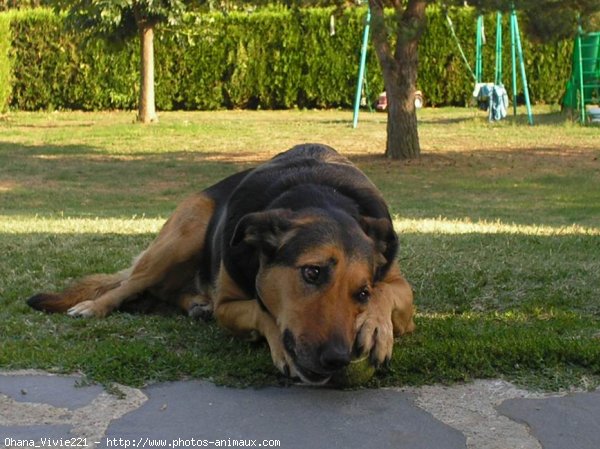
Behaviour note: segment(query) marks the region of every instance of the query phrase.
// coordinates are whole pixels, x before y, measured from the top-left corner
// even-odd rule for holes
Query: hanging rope
[[[450,29],[452,35],[456,43],[464,63],[475,82],[477,82],[477,78],[468,61],[456,34],[455,31],[452,20],[449,16],[446,10],[445,16]]]

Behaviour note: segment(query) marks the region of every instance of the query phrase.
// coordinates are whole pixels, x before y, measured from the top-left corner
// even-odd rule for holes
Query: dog
[[[70,316],[103,317],[127,302],[146,294],[157,299],[174,302],[192,317],[207,319],[213,316],[222,327],[241,337],[256,339],[263,336],[268,343],[274,365],[284,374],[310,384],[325,384],[334,373],[348,365],[352,358],[367,355],[375,366],[389,363],[395,337],[414,330],[413,290],[401,274],[396,261],[398,242],[386,203],[375,185],[347,159],[326,145],[303,144],[279,154],[265,164],[233,175],[183,201],[164,225],[151,245],[137,257],[130,268],[114,274],[88,276],[59,294],[41,293],[27,299],[32,308],[48,312],[67,312]]]

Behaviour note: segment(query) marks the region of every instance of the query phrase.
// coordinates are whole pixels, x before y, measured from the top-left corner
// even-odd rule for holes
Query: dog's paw
[[[68,315],[75,317],[102,317],[106,316],[109,312],[96,301],[92,300],[87,300],[89,301],[84,301],[70,308],[67,312]]]
[[[299,376],[294,364],[291,358],[284,349],[283,344],[279,342],[272,344],[270,341],[269,344],[270,350],[273,363],[278,370],[285,376],[291,378],[298,378]]]
[[[276,362],[274,361],[275,365],[282,374],[288,378],[293,379],[300,379],[300,376],[297,371],[293,362],[289,359],[286,354],[283,361]]]
[[[356,325],[357,331],[354,347],[355,356],[361,356],[368,355],[372,364],[377,367],[387,364],[391,359],[393,349],[394,341],[393,325],[391,316],[383,316],[380,314],[369,314],[368,310],[358,317]]]
[[[212,303],[194,303],[188,310],[188,316],[197,320],[201,320],[205,322],[210,321],[213,317],[213,310]]]

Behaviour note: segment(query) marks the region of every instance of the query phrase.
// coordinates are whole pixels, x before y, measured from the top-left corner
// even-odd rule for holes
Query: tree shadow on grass
[[[165,213],[186,195],[199,191],[232,174],[253,165],[246,156],[238,153],[173,151],[166,153],[154,152],[130,154],[115,154],[96,147],[75,145],[59,146],[46,145],[32,146],[0,142],[0,193],[3,203],[3,213],[53,213],[62,212],[70,215],[87,214],[109,215],[118,211],[124,215]]]

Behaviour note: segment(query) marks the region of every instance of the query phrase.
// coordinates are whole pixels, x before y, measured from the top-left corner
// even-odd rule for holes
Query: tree
[[[175,25],[181,18],[185,9],[185,2],[181,0],[56,0],[57,8],[66,11],[68,23],[77,30],[86,32],[94,36],[101,36],[115,43],[138,35],[140,44],[140,94],[138,108],[138,121],[145,123],[157,122],[158,118],[155,109],[154,84],[154,35],[156,27],[161,24]]]
[[[387,97],[388,110],[386,156],[393,159],[411,159],[420,156],[420,147],[414,98],[418,69],[418,46],[419,40],[425,29],[427,0],[409,0],[405,2],[401,0],[369,0],[373,21],[373,42],[382,71]],[[386,23],[384,12],[385,6],[392,6],[394,10],[394,27],[390,29]]]

